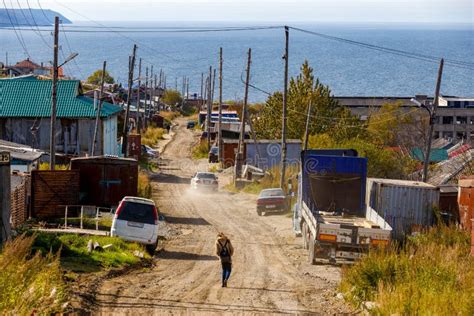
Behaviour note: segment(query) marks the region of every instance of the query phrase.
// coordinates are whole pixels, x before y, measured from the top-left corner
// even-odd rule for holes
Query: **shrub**
[[[469,255],[470,247],[469,237],[467,233],[456,228],[441,225],[431,229],[425,233],[409,239],[406,244],[400,247],[393,246],[384,250],[373,250],[364,258],[353,266],[344,270],[341,288],[351,302],[359,307],[363,301],[374,301],[378,304],[373,313],[385,315],[397,314],[402,315],[416,314],[425,315],[443,315],[447,314],[466,315],[474,315],[474,259]]]
[[[138,196],[145,198],[151,198],[152,196],[152,188],[148,174],[142,171],[140,171],[138,175]]]
[[[43,314],[53,314],[60,311],[61,305],[65,298],[65,289],[60,268],[59,254],[54,254],[48,251],[44,257],[40,252],[32,255],[32,246],[36,236],[21,236],[11,241],[7,242],[4,246],[3,251],[0,255],[0,314],[24,315]]]

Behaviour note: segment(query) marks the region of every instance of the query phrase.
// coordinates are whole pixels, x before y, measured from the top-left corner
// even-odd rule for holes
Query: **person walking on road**
[[[232,258],[234,251],[233,247],[230,240],[224,233],[220,232],[217,236],[216,245],[216,254],[220,259],[222,267],[222,287],[227,287],[227,282],[230,276],[232,268]]]

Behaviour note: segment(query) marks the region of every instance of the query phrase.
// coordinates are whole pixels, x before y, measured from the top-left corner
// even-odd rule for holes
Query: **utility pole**
[[[186,95],[189,100],[189,78],[187,78],[186,83]]]
[[[140,108],[141,96],[141,83],[142,63],[142,58],[139,59],[138,75],[138,79],[137,98],[136,108],[137,112],[137,128],[139,135],[141,132]]]
[[[60,17],[56,16],[54,22],[54,35],[53,58],[53,69],[52,90],[52,94],[51,98],[52,102],[51,108],[50,135],[50,170],[55,170],[55,165],[56,145],[55,141],[56,127],[57,100],[57,94],[58,72],[58,52],[59,44],[58,46],[59,28],[59,18]]]
[[[200,97],[201,99],[199,103],[199,109],[200,111],[203,104],[204,96],[204,90],[203,92],[204,84],[204,73],[201,73],[201,92]]]
[[[149,75],[149,69],[150,68],[146,67],[146,73],[145,71],[146,76],[145,81],[145,95],[144,112],[144,128],[147,129],[147,115],[148,97],[148,85],[149,79],[148,81]]]
[[[105,82],[106,62],[104,60],[101,78],[101,86],[99,96],[99,102],[98,106],[96,110],[96,119],[93,137],[91,156],[95,156],[95,151],[97,140],[98,131],[100,123],[100,115],[102,107],[103,101],[104,88]]]
[[[244,156],[245,127],[247,119],[246,120],[247,112],[248,93],[250,78],[251,54],[251,47],[248,51],[248,56],[246,76],[245,91],[244,98],[244,102],[242,110],[242,116],[241,121],[240,132],[237,157],[236,156],[235,174],[234,181],[242,176],[242,168]]]
[[[215,68],[213,73],[212,88],[212,93],[211,104],[215,103],[214,102],[215,88],[216,73],[216,69]]]
[[[305,136],[304,141],[305,139],[304,146],[304,150],[307,150],[308,146],[309,132],[310,120],[312,109],[312,93],[310,96],[310,99],[308,107],[306,125],[305,132]]]
[[[178,91],[178,79],[179,78],[175,77],[175,90]]]
[[[223,81],[223,49],[224,48],[220,47],[219,52],[219,99],[218,120],[218,159],[221,164],[222,164],[222,153],[223,149],[222,130],[222,117],[223,95],[223,85],[222,87]]]
[[[423,178],[422,177],[423,182],[428,182],[428,169],[430,160],[431,146],[433,135],[437,108],[439,104],[439,98],[441,83],[444,64],[444,59],[441,59],[440,61],[437,78],[435,94],[434,102],[430,109],[427,108],[430,115],[430,123],[429,121],[430,126],[427,144],[426,145],[426,150],[424,159]]]
[[[207,129],[207,141],[208,147],[210,150],[211,140],[211,136],[210,132],[211,130],[212,108],[212,98],[211,94],[212,80],[212,66],[210,66],[209,71],[208,89],[207,98],[207,117],[206,121]]]
[[[151,115],[151,111],[153,110],[154,98],[154,67],[155,66],[151,65],[150,80],[150,100],[148,108],[148,112],[147,119],[149,119]],[[145,114],[147,114],[146,111]]]
[[[10,164],[11,160],[10,153],[8,152],[0,152],[0,246],[11,237],[10,216],[11,218],[11,178],[10,174],[11,172],[11,168]]]
[[[285,53],[284,57],[285,61],[284,80],[283,103],[283,109],[282,114],[283,112],[282,125],[282,146],[281,159],[280,188],[284,189],[285,180],[286,176],[286,162],[287,148],[286,139],[287,117],[287,104],[288,82],[288,71],[289,49],[289,27],[285,25]]]
[[[123,133],[122,152],[124,156],[124,157],[128,157],[128,140],[129,124],[129,120],[131,100],[133,80],[133,75],[136,55],[137,45],[134,45],[132,55],[129,59],[129,70],[128,87],[128,91],[127,104],[124,124]]]
[[[156,100],[157,94],[156,96],[157,92],[157,74],[155,74],[154,77],[153,95],[153,106],[155,109],[156,105]],[[158,96],[159,94],[159,87],[158,89]]]

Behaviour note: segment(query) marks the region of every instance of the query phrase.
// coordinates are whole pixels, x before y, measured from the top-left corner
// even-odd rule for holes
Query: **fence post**
[[[68,207],[66,204],[65,209],[65,220],[64,224],[66,230],[67,228],[67,223],[68,211]]]
[[[81,206],[81,210],[80,221],[80,229],[83,229],[83,206]]]

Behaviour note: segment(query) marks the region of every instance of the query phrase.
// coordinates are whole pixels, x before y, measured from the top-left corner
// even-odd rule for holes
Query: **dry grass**
[[[150,180],[148,175],[146,172],[140,171],[138,175],[138,196],[145,198],[151,198],[152,196],[152,188]]]
[[[171,111],[160,111],[159,115],[160,115],[168,121],[173,121],[173,120],[181,115],[179,112]]]
[[[146,131],[143,134],[141,138],[141,143],[145,145],[151,146],[155,146],[158,142],[159,140],[163,139],[163,136],[165,132],[165,130],[161,128],[152,127],[148,127]]]
[[[194,147],[193,146],[192,153],[192,158],[195,159],[201,159],[208,158],[209,152],[209,148],[207,144],[207,142],[203,141],[205,142],[201,142]]]
[[[65,289],[60,268],[60,263],[59,254],[54,254],[50,253],[43,257],[40,252],[32,255],[32,246],[36,236],[21,236],[11,241],[6,243],[0,256],[0,314],[23,315],[31,315],[36,314],[43,315],[53,314],[61,310],[61,306],[65,298]]]
[[[439,226],[431,229],[427,232],[412,238],[403,246],[399,248],[393,246],[389,249],[372,251],[363,259],[353,266],[344,271],[341,289],[346,294],[346,298],[358,307],[365,301],[375,301],[378,307],[370,312],[374,314],[389,315],[474,315],[474,258],[469,255],[470,247],[469,235],[465,232],[453,227]]]

